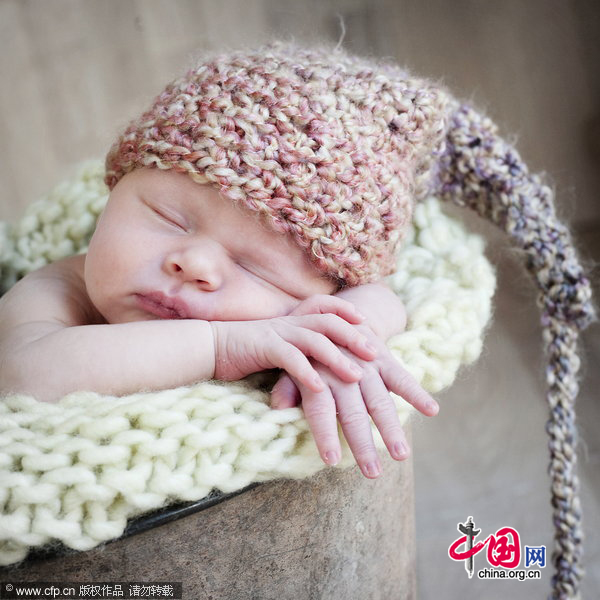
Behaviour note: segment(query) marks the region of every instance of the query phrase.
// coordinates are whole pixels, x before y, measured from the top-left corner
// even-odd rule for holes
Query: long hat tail
[[[526,266],[539,290],[537,301],[541,311],[544,346],[547,357],[546,375],[550,413],[546,428],[549,437],[551,489],[555,534],[555,546],[552,558],[555,569],[552,598],[578,598],[581,575],[582,536],[580,503],[578,493],[579,484],[576,472],[576,450],[577,436],[574,405],[578,391],[577,374],[580,364],[577,349],[578,333],[597,319],[591,299],[591,288],[573,246],[568,228],[558,219],[554,207],[552,190],[544,183],[539,175],[531,174],[515,149],[498,136],[496,124],[467,104],[456,104],[452,107],[445,149],[440,159],[437,185],[439,196],[462,206],[467,206],[494,223],[508,234],[516,246],[524,250]]]

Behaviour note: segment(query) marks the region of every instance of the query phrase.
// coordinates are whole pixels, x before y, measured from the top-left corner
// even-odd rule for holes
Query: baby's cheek
[[[289,315],[291,313],[295,310],[302,304],[303,300],[295,298],[290,298],[286,305],[285,311],[286,309],[285,315]]]
[[[301,301],[289,295],[282,291],[268,289],[261,285],[256,286],[251,286],[241,298],[243,303],[241,310],[247,310],[252,316],[249,318],[260,319],[273,318],[288,315],[299,305]]]

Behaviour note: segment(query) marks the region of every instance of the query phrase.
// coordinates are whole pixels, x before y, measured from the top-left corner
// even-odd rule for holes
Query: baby
[[[400,395],[426,416],[435,416],[439,407],[388,351],[385,342],[405,329],[404,306],[382,280],[393,271],[400,235],[410,217],[416,156],[400,151],[394,138],[402,126],[386,120],[385,98],[373,97],[373,82],[355,60],[276,44],[253,53],[232,53],[205,62],[168,86],[141,118],[133,122],[111,149],[106,160],[106,180],[111,192],[86,254],[60,260],[24,277],[0,301],[0,393],[24,392],[44,401],[55,401],[70,391],[87,390],[116,395],[169,388],[209,379],[237,380],[259,371],[276,368],[284,370],[272,393],[272,405],[282,409],[300,402],[324,462],[334,465],[341,459],[336,419],[364,476],[375,479],[382,471],[371,433],[370,414],[394,460],[404,460],[410,453],[389,391]]]

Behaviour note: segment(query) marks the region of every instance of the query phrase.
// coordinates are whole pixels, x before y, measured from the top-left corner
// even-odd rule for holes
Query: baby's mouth
[[[138,305],[147,312],[163,319],[190,319],[190,311],[186,303],[178,298],[170,297],[160,292],[150,292],[142,294],[135,294]]]

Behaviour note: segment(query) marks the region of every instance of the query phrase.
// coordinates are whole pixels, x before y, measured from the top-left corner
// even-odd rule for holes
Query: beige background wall
[[[198,50],[261,43],[273,36],[291,36],[306,42],[321,38],[339,40],[341,15],[346,29],[344,46],[354,52],[391,56],[417,73],[443,79],[458,95],[478,103],[513,138],[532,169],[548,171],[557,189],[561,213],[569,217],[580,234],[586,255],[599,257],[600,205],[598,201],[600,150],[599,12],[593,1],[541,0],[453,0],[219,0],[0,0],[0,220],[16,220],[25,206],[67,175],[79,160],[103,156],[118,131],[147,104],[164,83],[182,71]],[[470,515],[489,533],[504,525],[516,526],[529,543],[552,544],[546,470],[545,414],[539,332],[531,287],[517,261],[491,229],[468,219],[491,239],[490,255],[499,268],[500,284],[495,322],[479,364],[463,374],[457,385],[441,397],[442,412],[436,420],[415,423],[415,454],[420,598],[483,597],[487,599],[542,597],[548,589],[548,567],[544,583],[469,582],[462,567],[447,559],[447,547],[456,535],[456,523]],[[600,461],[597,360],[600,356],[600,341],[597,330],[586,337],[588,375],[580,400],[581,466],[588,547],[588,597],[594,597],[600,584],[600,490],[598,472]]]

